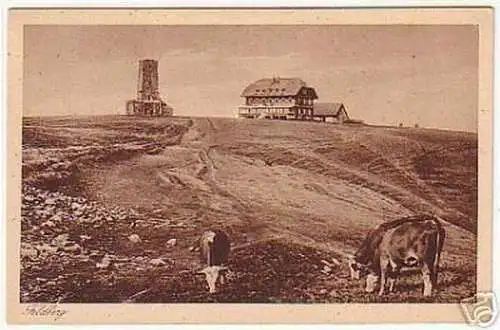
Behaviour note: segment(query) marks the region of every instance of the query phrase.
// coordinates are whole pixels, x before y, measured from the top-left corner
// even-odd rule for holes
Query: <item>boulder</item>
[[[21,258],[26,258],[33,259],[37,257],[38,257],[39,253],[38,249],[35,248],[35,247],[28,243],[21,243],[20,252]]]
[[[141,242],[141,238],[136,234],[133,234],[128,237],[129,241],[133,242],[134,243],[139,243]]]
[[[106,269],[110,266],[112,261],[110,256],[109,255],[105,255],[101,261],[96,264],[96,267],[102,269]]]
[[[59,248],[64,248],[64,246],[66,246],[69,241],[69,234],[67,233],[63,234],[61,234],[56,237],[52,240],[51,244],[58,247]]]
[[[157,259],[151,259],[149,263],[154,266],[161,266],[166,265],[166,262],[164,261],[160,258],[155,258]]]
[[[171,246],[172,247],[176,245],[177,241],[175,238],[171,238],[173,239],[169,239],[166,243],[167,246]]]

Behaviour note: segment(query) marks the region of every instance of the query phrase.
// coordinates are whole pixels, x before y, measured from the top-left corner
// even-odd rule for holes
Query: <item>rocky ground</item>
[[[136,120],[113,116],[80,119],[50,118],[26,118],[23,131],[23,167],[21,241],[21,302],[321,302],[454,302],[475,293],[476,172],[477,136],[464,133],[360,127],[343,127],[325,124],[178,118]],[[443,257],[440,291],[436,297],[424,300],[420,295],[421,283],[418,274],[409,274],[400,280],[397,292],[381,298],[363,293],[363,282],[349,281],[344,256],[356,248],[368,229],[384,221],[421,211],[436,212],[449,221],[445,225],[449,236]],[[195,273],[199,268],[195,242],[202,229],[213,226],[223,227],[233,240],[228,283],[216,295],[209,295],[203,277]]]
[[[26,185],[23,187],[21,256],[22,260],[22,301],[72,302],[120,302],[129,299],[142,302],[181,301],[205,301],[207,297],[202,279],[194,274],[194,269],[179,269],[174,259],[167,258],[165,254],[177,248],[177,237],[181,237],[184,224],[172,222],[158,214],[159,219],[144,218],[132,209],[124,210],[119,208],[107,209],[97,203],[81,197],[73,197],[57,192],[49,192]],[[309,283],[311,273],[325,280],[338,265],[338,260],[318,251],[273,240],[269,240],[236,252],[232,258],[232,272],[229,276],[231,283],[236,279],[242,286],[226,289],[223,301],[237,301],[247,298],[254,302],[305,301],[313,301],[317,294],[325,296],[332,293],[325,289],[311,293],[302,289]],[[154,235],[143,232],[146,227],[158,228],[169,233],[156,241]],[[151,279],[157,283],[146,297],[132,297],[145,285],[151,286]],[[289,298],[280,297],[283,291],[291,291]],[[191,244],[186,250],[194,254],[196,246]],[[245,271],[250,264],[252,268],[251,273]]]

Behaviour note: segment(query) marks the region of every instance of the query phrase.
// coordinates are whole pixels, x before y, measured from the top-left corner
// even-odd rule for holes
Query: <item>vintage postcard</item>
[[[391,9],[124,9],[10,10],[8,37],[8,319],[10,323],[369,323],[413,323],[446,322],[488,325],[495,321],[497,308],[492,289],[492,138],[493,15],[491,8]]]

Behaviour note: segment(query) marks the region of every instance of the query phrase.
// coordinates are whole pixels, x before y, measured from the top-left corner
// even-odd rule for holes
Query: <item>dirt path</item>
[[[391,217],[406,215],[412,213],[394,201],[373,189],[352,189],[348,182],[335,180],[328,177],[310,177],[310,173],[298,170],[295,166],[298,161],[293,161],[287,166],[271,166],[240,157],[224,151],[231,142],[237,139],[238,132],[227,130],[222,132],[208,119],[197,119],[192,128],[198,130],[203,139],[195,142],[201,147],[200,160],[206,165],[208,182],[215,193],[228,198],[239,207],[238,211],[243,212],[252,209],[252,217],[271,218],[266,223],[269,230],[279,232],[285,227],[301,226],[299,217],[311,218],[311,215],[322,218],[328,224],[328,217],[335,218],[340,216],[346,220],[336,222],[338,227],[349,227],[351,231],[357,227],[360,233],[364,230]],[[466,235],[461,228],[448,224],[450,230],[458,235]],[[309,160],[319,156],[304,151],[303,159]],[[328,239],[310,231],[310,237]],[[296,207],[289,213],[290,202],[302,207]],[[430,205],[435,196],[431,193],[429,201],[421,201]],[[309,205],[311,200],[321,204],[314,208]],[[224,122],[220,125],[231,128],[231,124]],[[280,217],[279,213],[286,213],[286,217]],[[361,218],[353,224],[351,219]],[[331,162],[328,166],[337,166]],[[244,182],[247,177],[250,184]],[[191,146],[188,141],[184,146]],[[286,190],[294,191],[291,195]],[[276,198],[280,193],[282,198]],[[380,207],[386,204],[386,209]],[[222,150],[218,146],[225,146]],[[411,197],[420,200],[419,197]],[[301,208],[306,212],[301,212]]]

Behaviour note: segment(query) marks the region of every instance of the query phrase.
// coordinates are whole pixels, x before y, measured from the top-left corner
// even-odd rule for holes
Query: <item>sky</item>
[[[240,95],[246,86],[260,78],[283,77],[299,77],[316,90],[320,102],[343,102],[351,118],[360,119],[367,123],[379,125],[403,125],[476,132],[478,105],[478,31],[476,26],[414,25],[390,25],[368,26],[343,25],[247,26],[126,26],[112,25],[92,26],[45,25],[25,27],[24,35],[23,112],[25,116],[114,114],[125,113],[125,102],[136,97],[138,59],[150,58],[159,60],[160,95],[173,108],[176,115],[234,117],[244,100]]]

